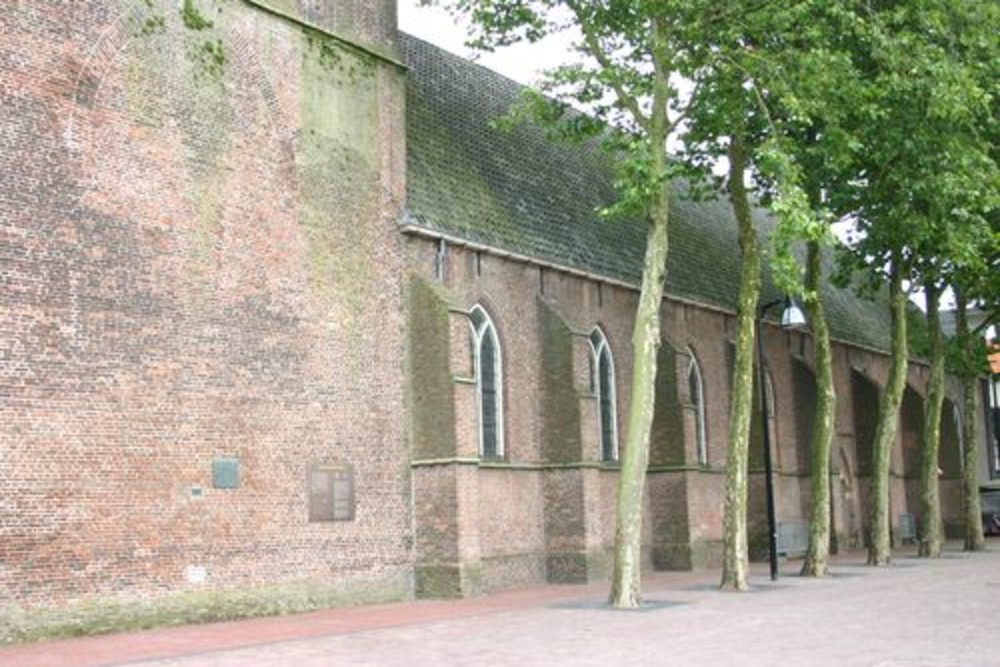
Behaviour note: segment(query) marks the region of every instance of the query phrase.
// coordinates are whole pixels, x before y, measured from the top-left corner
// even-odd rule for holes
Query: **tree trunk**
[[[659,180],[659,187],[650,206],[650,221],[643,267],[642,281],[633,334],[633,362],[630,404],[625,442],[622,449],[616,512],[616,527],[610,603],[616,609],[633,609],[641,604],[641,564],[643,491],[649,456],[649,442],[654,413],[658,350],[661,344],[660,314],[664,285],[668,247],[669,204],[671,185],[667,176],[668,99],[670,94],[667,44],[662,21],[654,19],[651,23],[653,39],[653,63],[656,73],[653,89],[653,104],[649,119],[649,142],[652,149],[652,175]]]
[[[908,361],[906,325],[906,310],[907,298],[902,286],[903,272],[898,252],[892,262],[890,286],[892,323],[891,352],[891,364],[888,382],[881,393],[879,405],[879,419],[874,440],[871,485],[871,513],[870,517],[871,533],[868,554],[868,564],[874,566],[889,565],[891,558],[889,502],[889,485],[890,455],[895,441],[899,410],[905,386]]]
[[[932,284],[925,288],[927,311],[926,315],[930,339],[931,364],[930,377],[926,400],[924,427],[921,445],[920,531],[918,557],[939,557],[941,553],[942,532],[939,493],[939,456],[940,430],[943,401],[945,368],[944,349],[939,319],[939,304],[940,290]]]
[[[956,334],[967,362],[963,365],[963,399],[962,442],[964,447],[963,468],[964,551],[979,551],[986,548],[981,519],[981,506],[977,471],[979,464],[979,442],[975,428],[978,411],[976,405],[976,378],[972,356],[975,352],[967,321],[967,304],[963,291],[955,288],[957,309]]]
[[[816,396],[816,407],[811,445],[811,500],[808,548],[801,572],[803,576],[821,577],[827,575],[831,526],[830,503],[830,455],[835,421],[836,399],[834,384],[830,338],[820,292],[821,268],[819,242],[811,241],[808,245],[808,254],[806,280],[806,306],[814,341]]]
[[[640,586],[643,490],[649,455],[649,437],[654,414],[657,353],[660,346],[660,308],[663,292],[668,244],[669,182],[664,182],[660,196],[651,211],[644,262],[642,283],[633,334],[633,361],[630,405],[625,442],[621,452],[621,466],[618,489],[613,571],[610,603],[614,608],[625,609],[639,607],[641,600]]]
[[[741,136],[732,136],[729,148],[729,185],[731,201],[739,230],[739,241],[742,257],[741,282],[737,315],[737,331],[727,459],[723,531],[724,558],[721,585],[722,590],[744,591],[748,589],[747,496],[749,439],[753,400],[753,367],[755,322],[760,288],[760,252],[744,182],[746,157]]]

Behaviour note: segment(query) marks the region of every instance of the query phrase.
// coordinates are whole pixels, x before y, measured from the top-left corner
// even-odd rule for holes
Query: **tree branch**
[[[568,0],[566,4],[575,14],[584,39],[584,43],[588,52],[608,74],[608,79],[620,105],[630,113],[638,126],[648,133],[651,129],[649,117],[643,114],[636,98],[628,94],[621,80],[615,73],[616,67],[601,46],[599,39],[592,30],[584,15],[582,6],[576,0]]]

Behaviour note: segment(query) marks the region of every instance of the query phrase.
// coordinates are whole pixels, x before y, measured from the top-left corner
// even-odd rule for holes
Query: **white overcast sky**
[[[552,36],[536,44],[522,44],[509,47],[497,52],[479,54],[464,46],[467,35],[466,25],[459,23],[441,7],[420,7],[418,0],[398,0],[398,23],[401,30],[464,57],[476,60],[479,64],[496,71],[523,84],[532,84],[537,82],[540,72],[565,62],[571,39],[564,36]]]

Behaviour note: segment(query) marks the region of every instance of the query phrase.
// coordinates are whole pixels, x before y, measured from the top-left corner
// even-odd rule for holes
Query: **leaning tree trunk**
[[[836,398],[834,386],[830,338],[820,292],[821,267],[819,242],[811,241],[808,245],[806,284],[806,306],[814,339],[815,357],[816,405],[811,446],[811,500],[808,547],[801,575],[820,577],[827,574],[831,527],[830,502],[830,455],[835,421]]]
[[[907,298],[902,286],[903,269],[897,253],[892,262],[890,287],[892,324],[891,349],[891,365],[888,381],[880,396],[879,417],[874,440],[871,485],[871,513],[870,517],[871,533],[867,564],[875,566],[889,565],[891,555],[889,504],[889,481],[890,455],[895,440],[899,410],[905,385],[908,360],[906,325],[906,310]]]
[[[649,436],[654,414],[654,394],[657,365],[657,354],[660,344],[660,314],[667,247],[667,212],[654,215],[648,232],[642,285],[633,334],[633,359],[630,407],[625,442],[623,447],[617,499],[617,518],[611,598],[611,605],[616,608],[634,608],[640,605],[641,541],[643,488],[649,455]]]
[[[931,283],[925,289],[927,311],[926,315],[929,332],[931,360],[930,377],[926,400],[925,417],[921,446],[920,529],[918,557],[939,557],[941,553],[942,534],[939,489],[939,454],[940,430],[943,402],[945,367],[944,348],[939,319],[939,304],[940,290]]]
[[[981,518],[981,506],[977,472],[979,464],[979,442],[976,432],[976,419],[977,415],[976,398],[975,350],[969,330],[967,318],[967,302],[961,289],[956,289],[957,322],[956,320],[957,337],[965,362],[962,366],[963,398],[962,441],[964,446],[963,469],[964,551],[977,551],[985,549],[985,541]]]
[[[649,439],[654,414],[655,384],[657,369],[657,353],[660,346],[660,309],[663,293],[667,256],[670,183],[664,179],[657,198],[651,206],[642,281],[633,334],[633,360],[630,405],[625,442],[622,449],[617,501],[616,528],[610,604],[615,608],[626,609],[639,607],[641,600],[641,553],[643,488],[649,455]],[[657,129],[652,140],[653,146],[664,146],[666,134],[664,118],[654,118]],[[653,166],[659,174],[665,172],[666,158],[664,151],[656,151]]]
[[[739,241],[742,257],[741,282],[737,315],[737,334],[727,456],[723,532],[724,555],[721,588],[725,590],[747,591],[749,568],[747,526],[748,451],[753,399],[753,364],[755,323],[760,287],[760,255],[759,244],[752,220],[748,197],[744,184],[744,174],[746,158],[741,138],[735,135],[731,140],[729,150],[729,184],[731,201],[739,230]]]

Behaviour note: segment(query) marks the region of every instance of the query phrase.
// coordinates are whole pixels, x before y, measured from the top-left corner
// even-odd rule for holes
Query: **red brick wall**
[[[151,596],[194,586],[185,575],[203,567],[210,587],[232,587],[307,579],[327,582],[380,581],[404,595],[412,562],[404,366],[401,243],[395,229],[403,183],[403,72],[246,4],[195,2],[210,27],[186,28],[175,1],[155,3],[17,3],[0,14],[0,284],[0,462],[0,599],[38,606],[89,596]],[[308,523],[306,474],[309,464],[333,462],[352,464],[357,482],[355,521]],[[211,465],[218,455],[239,458],[240,485],[231,491],[212,488]]]
[[[445,536],[457,545],[447,556],[476,570],[480,586],[492,587],[548,578],[560,580],[571,570],[573,552],[586,559],[582,577],[604,577],[614,534],[615,467],[598,464],[597,410],[587,384],[586,333],[598,323],[606,333],[614,353],[618,396],[619,438],[623,442],[630,382],[630,334],[636,292],[530,264],[449,244],[442,280],[435,278],[436,241],[409,237],[410,268],[419,279],[435,285],[452,309],[452,371],[456,381],[455,421],[460,463],[439,462],[439,467],[458,466],[463,483],[432,491],[457,504],[466,534]],[[684,417],[683,448],[668,448],[665,462],[652,461],[648,478],[644,541],[657,567],[704,567],[718,564],[722,534],[722,507],[731,382],[726,351],[733,334],[733,316],[719,310],[667,299],[663,311],[664,340],[676,351],[676,395]],[[808,519],[810,488],[808,451],[812,427],[800,415],[814,410],[815,394],[803,389],[812,379],[813,350],[808,334],[784,332],[767,325],[765,343],[768,366],[775,391],[775,416],[772,428],[778,521],[802,522]],[[850,374],[858,371],[878,383],[887,377],[888,357],[834,343],[834,372],[839,400],[832,457],[834,520],[840,546],[859,545],[867,518],[866,477],[858,474],[855,438],[862,426],[856,420],[873,418],[874,412],[854,410]],[[542,392],[545,385],[536,298],[581,339],[574,349],[574,386],[579,399],[580,456],[569,465],[549,466],[543,451]],[[506,459],[502,464],[478,465],[474,385],[464,380],[472,375],[465,311],[478,302],[487,306],[499,330],[504,356]],[[687,350],[695,353],[702,371],[707,418],[708,466],[697,466],[693,422],[686,380]],[[906,501],[901,434],[895,448],[892,486],[894,525],[900,512],[916,510]],[[766,539],[762,469],[751,475],[750,523],[758,539]],[[442,473],[418,468],[415,475],[438,479]],[[910,384],[920,386],[922,370],[914,366]],[[944,495],[947,515],[956,501],[949,489]],[[417,533],[424,536],[418,515]]]

